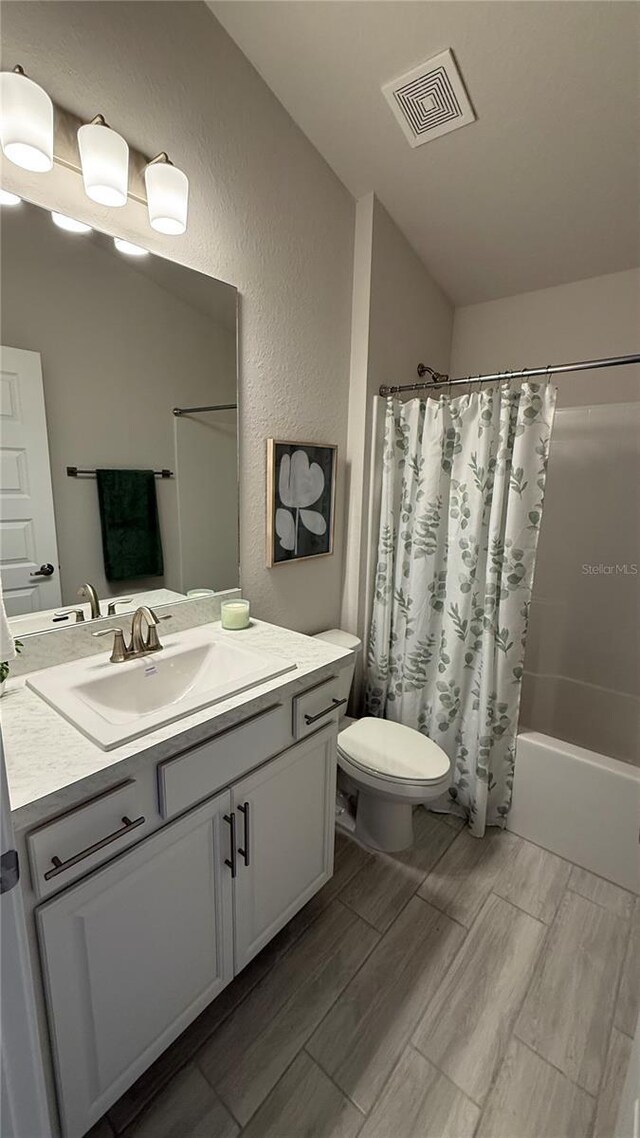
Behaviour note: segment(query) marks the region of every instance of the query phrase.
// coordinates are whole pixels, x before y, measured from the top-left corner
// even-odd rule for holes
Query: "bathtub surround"
[[[168,0],[164,3],[85,4],[65,1],[6,5],[2,15],[3,66],[10,68],[20,58],[57,103],[78,114],[86,107],[86,89],[79,89],[77,76],[90,76],[91,99],[106,110],[115,129],[121,124],[133,146],[153,155],[170,139],[172,160],[189,171],[191,191],[188,233],[180,237],[165,237],[150,228],[145,207],[131,200],[118,211],[107,211],[87,200],[79,175],[56,166],[44,179],[5,164],[2,183],[18,194],[236,285],[241,296],[239,344],[240,395],[241,509],[240,557],[243,589],[252,600],[257,615],[310,631],[338,624],[343,552],[344,480],[336,504],[336,557],[269,573],[264,564],[265,438],[271,436],[335,442],[343,454],[346,441],[354,208],[353,199],[204,4]],[[140,45],[144,45],[144,68],[140,66]]]
[[[634,498],[640,472],[640,369],[639,365],[559,377],[554,435],[550,453],[544,521],[540,539],[524,677],[521,722],[524,727],[625,762],[640,763],[640,656],[637,621],[640,574],[631,569],[640,563],[640,524]],[[640,268],[456,309],[451,364],[453,374],[519,367],[544,361],[597,358],[639,350]],[[616,572],[596,572],[600,565],[616,567]]]
[[[554,386],[524,383],[521,387],[506,384],[489,391],[436,400],[387,401],[379,547],[368,662],[367,706],[369,714],[388,717],[420,730],[441,746],[452,760],[453,782],[445,806],[468,817],[473,835],[482,837],[486,825],[503,825],[511,803],[520,693],[531,591],[544,496],[547,458],[555,406]]]
[[[557,414],[548,470],[548,490],[531,614],[531,633],[526,656],[522,714],[523,726],[640,767],[640,629],[634,616],[640,609],[640,518],[636,491],[640,483],[640,401],[561,408]]]

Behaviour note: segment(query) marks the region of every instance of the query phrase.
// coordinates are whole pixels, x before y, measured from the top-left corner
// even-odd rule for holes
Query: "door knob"
[[[39,569],[29,575],[32,577],[49,577],[54,574],[55,570],[53,565],[50,563],[46,563],[41,565]]]

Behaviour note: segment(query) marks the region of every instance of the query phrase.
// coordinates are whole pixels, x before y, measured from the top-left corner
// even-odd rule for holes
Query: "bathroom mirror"
[[[132,610],[140,602],[160,604],[182,599],[194,589],[221,591],[238,585],[237,395],[237,293],[234,287],[163,258],[116,247],[113,238],[96,231],[74,232],[59,227],[50,213],[24,201],[1,209],[2,313],[0,559],[5,604],[15,635],[68,626],[77,616],[55,616],[63,609],[81,607],[90,618],[89,597],[78,597],[78,587],[87,581],[94,586],[105,616],[109,599],[124,598],[118,611]]]

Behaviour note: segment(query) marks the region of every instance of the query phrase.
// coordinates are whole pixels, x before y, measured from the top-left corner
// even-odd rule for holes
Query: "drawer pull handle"
[[[245,866],[249,866],[250,862],[250,804],[247,800],[243,805],[238,805],[238,810],[243,814],[244,820],[244,843],[243,848],[238,847],[238,853],[243,857]]]
[[[311,725],[320,719],[336,710],[339,707],[347,703],[347,698],[339,699],[333,698],[331,705],[314,715],[305,714],[304,718],[307,725]]]
[[[133,820],[126,816],[121,817],[123,825],[113,832],[65,861],[56,856],[51,857],[53,868],[44,873],[44,880],[48,881],[68,869],[74,866],[145,823],[145,817],[141,816]]]
[[[236,816],[234,811],[229,814],[224,814],[224,821],[230,825],[230,858],[225,858],[225,863],[231,870],[231,875],[234,879],[237,875],[237,863],[236,840]]]

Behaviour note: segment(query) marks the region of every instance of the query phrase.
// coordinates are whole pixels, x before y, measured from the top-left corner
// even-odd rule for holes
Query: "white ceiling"
[[[640,3],[612,1],[476,0],[469,2],[334,0],[210,0],[209,6],[289,112],[356,198],[374,190],[445,291],[459,305],[629,268],[640,263]],[[381,85],[448,47],[453,48],[479,121],[412,150],[382,96]]]

